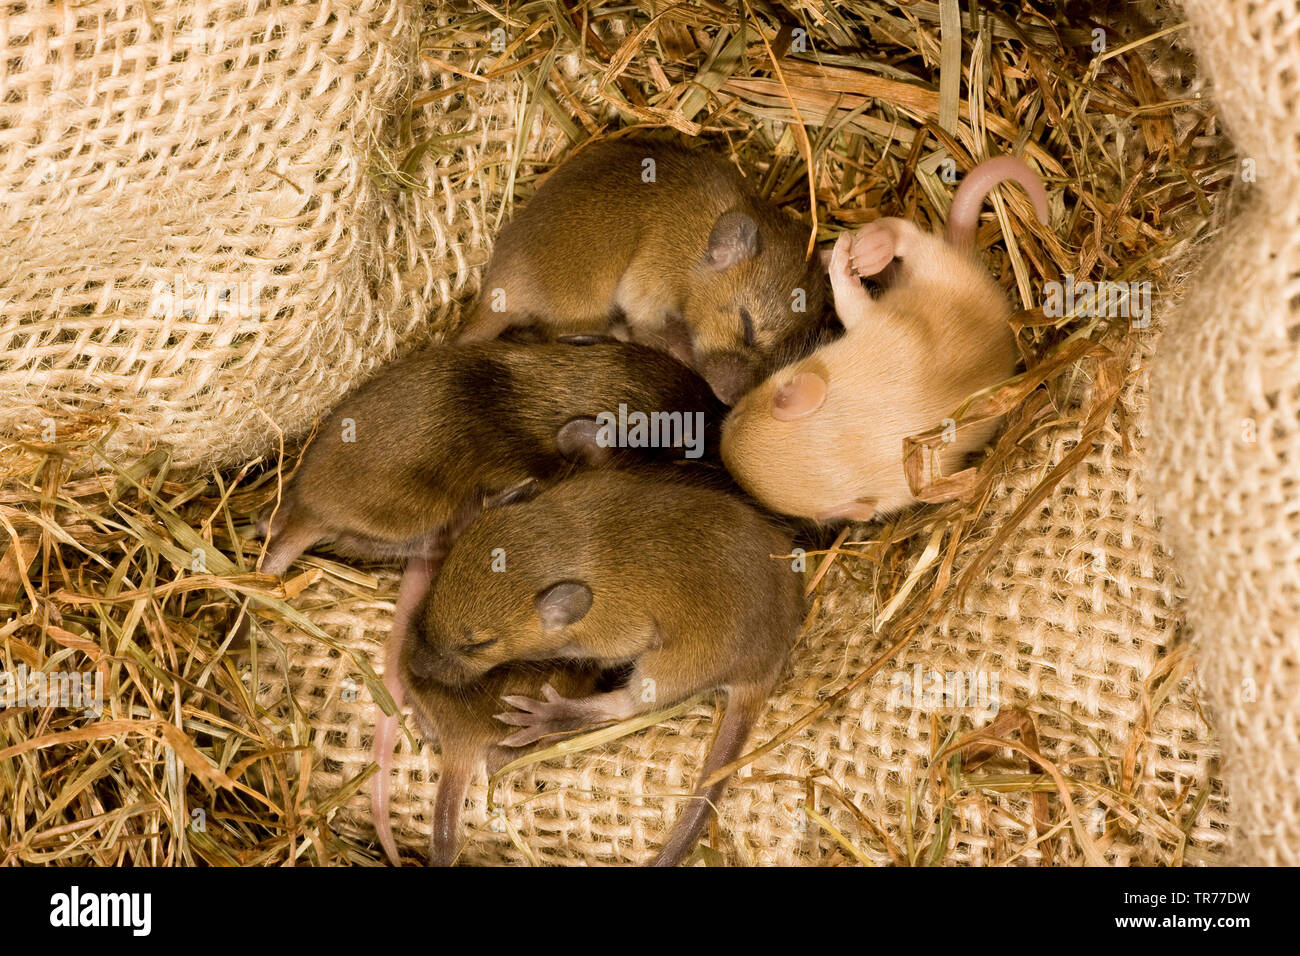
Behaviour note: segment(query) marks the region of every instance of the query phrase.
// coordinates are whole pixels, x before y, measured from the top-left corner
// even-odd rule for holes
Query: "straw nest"
[[[460,116],[471,127],[480,101],[509,102],[513,111],[493,132],[511,147],[480,206],[498,224],[572,143],[636,126],[703,138],[732,157],[766,194],[816,226],[820,242],[884,214],[943,224],[951,181],[988,154],[1019,152],[1042,170],[1053,203],[1053,228],[1036,225],[1024,196],[1009,190],[992,202],[977,244],[1017,305],[1041,305],[1044,282],[1066,276],[1153,281],[1160,292],[1175,290],[1191,250],[1214,234],[1217,198],[1232,173],[1232,158],[1191,70],[1175,8],[1132,6],[1121,23],[1064,17],[1055,2],[981,3],[977,13],[942,2],[543,3],[430,5],[422,25],[419,68],[398,142],[377,144],[368,174],[389,191],[431,190],[439,158],[455,153],[457,138],[427,133]],[[378,862],[366,833],[336,823],[338,810],[361,793],[373,767],[321,784],[308,707],[283,683],[279,700],[265,700],[247,660],[226,653],[223,621],[234,602],[346,659],[374,699],[388,701],[365,654],[330,635],[329,602],[391,602],[393,574],[309,556],[284,583],[256,574],[250,517],[275,497],[297,446],[226,473],[177,473],[163,449],[134,462],[103,455],[106,424],[90,419],[57,444],[25,441],[0,448],[5,477],[0,496],[0,627],[5,671],[92,672],[102,680],[102,710],[15,706],[0,712],[0,861],[65,864],[325,864]],[[1152,341],[1124,319],[1046,315],[1036,307],[1016,316],[1028,372],[970,402],[963,415],[1007,414],[1007,426],[979,468],[952,477],[929,474],[924,449],[938,434],[919,436],[913,476],[933,505],[885,524],[855,528],[815,554],[809,633],[834,633],[847,592],[889,624],[874,664],[843,676],[819,703],[788,721],[788,737],[862,686],[942,610],[959,605],[1022,526],[1099,445],[1130,451],[1130,402],[1141,402],[1140,364]],[[930,738],[940,742],[896,821],[851,812],[830,829],[833,861],[947,862],[955,801],[1015,795],[1034,823],[1029,836],[997,844],[986,861],[1098,860],[1097,847],[1122,838],[1142,850],[1124,859],[1167,864],[1212,856],[1224,795],[1204,774],[1163,806],[1136,806],[1124,795],[1144,757],[1139,741],[1106,741],[1089,767],[1041,761],[1032,711],[1016,706],[977,730],[966,717],[936,717]],[[1174,697],[1195,710],[1192,663],[1175,641],[1158,658],[1142,691],[1143,730]],[[1058,461],[1025,461],[1038,436],[1068,420],[1077,434]],[[1010,470],[1033,478],[994,524],[982,516]],[[1075,813],[1099,799],[1113,814],[1100,839],[1082,833]],[[799,786],[834,788],[811,770]]]

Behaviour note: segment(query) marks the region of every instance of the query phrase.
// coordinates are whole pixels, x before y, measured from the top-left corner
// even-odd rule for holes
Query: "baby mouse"
[[[733,165],[715,153],[644,140],[603,141],[579,151],[553,171],[529,201],[519,209],[497,238],[486,272],[481,301],[461,341],[492,339],[509,327],[541,322],[569,332],[599,332],[625,323],[630,338],[663,348],[700,371],[721,399],[729,404],[766,371],[770,357],[779,352],[806,353],[822,330],[825,278],[817,264],[806,261],[809,229],[757,195]]]
[[[614,464],[651,455],[705,457],[716,447],[718,426],[725,409],[699,376],[661,351],[630,343],[522,346],[501,342],[430,346],[388,366],[337,406],[322,424],[288,485],[270,526],[270,544],[261,571],[281,575],[305,549],[328,539],[343,553],[371,559],[393,559],[436,552],[447,528],[467,520],[482,505],[536,481],[560,477],[572,464]],[[598,427],[620,415],[620,406],[626,414],[667,415],[652,436],[677,447],[620,448],[617,431]]]
[[[441,752],[428,853],[430,866],[451,866],[461,847],[460,817],[473,776],[485,771],[488,776],[526,751],[500,746],[501,724],[494,718],[504,696],[518,694],[538,696],[546,686],[563,687],[565,693],[580,696],[610,690],[626,679],[627,669],[608,670],[585,661],[521,662],[502,665],[471,684],[455,687],[443,685],[414,675],[409,668],[411,615],[437,573],[439,562],[416,556],[408,563],[400,585],[392,628],[385,646],[384,683],[399,708],[408,702],[428,746],[437,742]],[[371,781],[371,806],[378,839],[392,863],[400,866],[400,856],[392,833],[390,792],[393,751],[398,729],[398,716],[379,715],[373,745],[373,756],[379,770]]]
[[[585,694],[554,685],[505,697],[512,708],[499,719],[517,729],[500,741],[504,747],[528,746],[540,738],[660,708],[715,687],[727,691],[726,706],[713,747],[699,773],[702,781],[739,756],[778,679],[801,624],[803,605],[801,577],[782,556],[790,552],[791,535],[734,493],[643,471],[591,471],[544,489],[531,500],[482,512],[453,546],[434,585],[414,612],[404,665],[414,677],[450,688],[477,686],[494,668],[513,662],[562,658],[607,666],[631,665],[622,688]],[[654,864],[670,867],[686,857],[705,828],[711,808],[725,790],[725,780],[697,790],[675,822]]]
[[[915,503],[903,465],[903,440],[942,422],[971,394],[1012,376],[1018,354],[1009,323],[1012,311],[995,280],[975,258],[971,248],[980,208],[989,191],[1001,181],[1016,181],[1028,191],[1040,222],[1048,222],[1046,193],[1039,177],[1017,157],[1003,156],[980,163],[966,177],[953,198],[946,240],[897,217],[878,220],[835,242],[829,265],[835,307],[847,334],[772,375],[737,403],[724,423],[722,457],[738,482],[762,503],[779,512],[827,522],[843,519],[865,521]],[[939,456],[945,474],[957,470],[967,454],[984,446],[999,426],[995,419],[965,427]],[[880,289],[874,296],[862,280],[870,278]]]
[[[460,817],[473,776],[485,771],[488,776],[524,751],[500,746],[501,725],[495,718],[503,696],[518,694],[538,696],[546,685],[562,688],[564,693],[579,696],[610,690],[618,683],[620,675],[591,662],[521,662],[502,665],[470,684],[449,687],[415,675],[410,669],[409,616],[417,600],[422,597],[433,574],[431,565],[416,557],[402,580],[392,632],[385,650],[385,684],[399,705],[409,703],[428,744],[437,741],[441,751],[429,847],[430,865],[451,866],[460,849]],[[380,769],[372,780],[371,801],[377,835],[392,863],[401,863],[391,829],[389,788],[398,717],[381,716],[376,731],[373,756]]]

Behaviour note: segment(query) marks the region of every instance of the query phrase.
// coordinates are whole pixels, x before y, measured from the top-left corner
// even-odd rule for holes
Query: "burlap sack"
[[[743,770],[723,801],[712,845],[731,863],[791,864],[854,861],[854,850],[873,862],[1042,863],[1098,860],[1123,865],[1215,861],[1224,846],[1227,806],[1216,776],[1217,748],[1193,688],[1194,661],[1181,641],[1181,599],[1167,556],[1158,544],[1140,433],[1132,416],[1116,412],[1075,470],[1005,544],[960,605],[949,594],[922,631],[868,682],[787,743]],[[503,812],[489,818],[485,780],[475,785],[465,817],[469,840],[464,863],[638,864],[653,856],[692,785],[713,731],[715,709],[703,704],[683,717],[585,753],[525,768],[506,777],[493,801]],[[273,716],[298,727],[322,759],[313,769],[313,790],[332,794],[366,772],[377,712],[354,661],[285,625],[260,645],[260,697]],[[869,560],[842,557],[831,570],[821,607],[753,741],[758,744],[785,728],[874,663],[896,638],[890,627],[873,627],[886,609],[874,598],[876,568]],[[1055,790],[1048,797],[1049,826],[1065,826],[1038,843],[1031,794],[1024,784],[1043,768],[1004,747],[990,765],[967,767],[962,778],[942,759],[943,781],[926,782],[934,754],[955,736],[1019,710],[1030,716],[1041,754],[1068,776],[1081,838]],[[1061,395],[1061,421],[1038,432],[1013,462],[969,546],[954,558],[959,574],[1038,482],[1077,445],[1091,395]],[[379,650],[389,628],[396,578],[386,574],[373,594],[328,578],[294,600],[317,624],[382,670]],[[393,823],[399,844],[415,856],[424,853],[438,768],[437,752],[404,735],[395,757]],[[514,131],[529,99],[528,78],[485,86],[475,106],[484,124]],[[374,835],[368,799],[360,792],[338,809],[331,826],[361,840]],[[969,676],[987,692],[974,706],[926,696],[937,672],[947,680]],[[526,130],[525,155],[549,157],[563,148],[563,141],[540,123]],[[1145,405],[1145,376],[1137,372],[1126,383],[1121,409]],[[907,569],[923,559],[924,541],[903,552]],[[1051,778],[1034,776],[1034,786],[1051,788]],[[504,165],[509,152],[502,141],[496,159]],[[1142,350],[1155,338],[1150,331],[1138,338]]]
[[[1226,232],[1172,313],[1154,370],[1150,419],[1152,462],[1164,535],[1188,590],[1187,613],[1224,751],[1223,776],[1233,799],[1234,859],[1255,864],[1299,864],[1300,860],[1300,562],[1300,201],[1294,186],[1300,173],[1300,4],[1248,0],[1194,0],[1186,5],[1200,55],[1241,158],[1238,200]]]
[[[483,251],[513,176],[512,157],[555,155],[563,141],[533,113],[533,74],[521,69],[485,86],[472,107],[447,111],[438,97],[408,100],[408,89],[443,90],[429,58],[418,58],[410,6],[313,1],[248,11],[246,4],[112,6],[35,6],[0,29],[6,97],[0,97],[0,143],[36,142],[36,149],[0,151],[0,189],[19,200],[0,209],[0,428],[39,439],[46,424],[102,419],[118,426],[109,449],[126,459],[159,440],[192,465],[243,459],[269,447],[279,430],[298,433],[360,377],[410,339],[453,320],[457,301],[470,298]],[[1217,751],[1191,689],[1191,660],[1179,644],[1179,600],[1143,483],[1142,436],[1117,414],[1082,463],[1013,536],[961,604],[947,603],[876,677],[784,745],[744,770],[723,802],[714,846],[736,863],[934,860],[975,863],[1090,860],[1131,863],[1213,859],[1224,843],[1225,798],[1212,773]],[[707,706],[612,745],[510,775],[497,798],[505,813],[489,821],[482,785],[471,796],[469,862],[535,859],[555,863],[643,862],[653,854],[691,785],[713,728],[713,709]],[[341,654],[285,625],[259,644],[259,694],[290,742],[312,744],[311,789],[332,794],[368,766],[375,710],[350,654],[378,655],[390,621],[395,579],[388,575],[375,593],[330,578],[294,598],[294,605],[341,641]],[[754,742],[769,738],[874,663],[894,638],[874,597],[872,561],[842,557],[831,571],[822,605]],[[954,735],[990,722],[993,707],[950,706],[924,697],[933,673],[982,677],[986,704],[1027,714],[1041,754],[1069,777],[1073,816],[1053,791],[1048,820],[1064,828],[1037,841],[1030,787],[1052,786],[1023,756],[1004,747],[984,766],[940,760],[941,780],[927,778],[934,756]],[[1002,524],[1037,481],[1078,442],[1087,395],[1079,395],[1023,450],[981,521],[986,531]],[[394,822],[401,844],[422,851],[438,758],[403,738],[396,758]],[[333,815],[332,826],[365,839],[372,831],[368,801],[357,794]],[[250,67],[249,44],[272,45],[277,55]],[[1140,375],[1124,394],[1129,408],[1145,401]],[[441,15],[448,48],[459,43],[454,16]],[[925,558],[921,545],[901,554],[909,568]],[[587,96],[589,79],[569,77],[574,96]],[[959,572],[979,545],[979,536],[954,561]],[[63,106],[85,104],[72,124]]]
[[[731,863],[788,864],[850,859],[825,828],[798,809],[809,805],[874,862],[890,862],[874,826],[901,857],[914,845],[927,859],[946,809],[952,813],[939,861],[1041,863],[1036,838],[1029,795],[966,787],[939,799],[925,780],[932,756],[951,732],[987,725],[995,713],[1022,708],[1034,718],[1040,751],[1070,777],[1075,810],[1101,858],[1118,865],[1168,862],[1168,846],[1183,847],[1176,860],[1211,861],[1224,844],[1225,796],[1215,781],[1216,747],[1192,690],[1192,661],[1179,645],[1179,596],[1167,557],[1158,545],[1141,450],[1122,451],[1118,418],[1081,465],[1011,539],[963,604],[943,610],[871,681],[788,743],[746,769],[721,806],[718,848]],[[529,858],[512,837],[544,864],[644,863],[653,855],[693,781],[712,732],[713,709],[704,705],[690,714],[590,752],[520,770],[504,780],[496,801],[505,811],[490,821],[481,780],[465,815],[474,832],[464,862],[521,862]],[[274,632],[286,653],[264,646],[262,699],[272,705],[291,689],[322,759],[313,784],[329,792],[365,771],[376,712],[353,661],[286,627]],[[870,564],[846,559],[834,571],[817,622],[794,655],[791,671],[756,735],[755,744],[782,730],[874,662],[894,638],[871,627],[883,610],[870,599]],[[359,598],[328,584],[302,595],[303,605],[331,605],[312,619],[349,647],[364,651],[375,665],[390,620],[395,579],[389,576],[380,588],[383,600]],[[394,763],[394,824],[399,842],[417,855],[425,850],[438,756],[402,740]],[[1078,422],[1050,429],[1018,459],[982,524],[999,527],[1043,475],[1079,440]],[[924,697],[936,673],[985,679],[996,707],[987,710]],[[372,833],[368,801],[358,795],[334,819],[334,827],[361,838]],[[1057,841],[1054,862],[1089,860],[1069,833]],[[1005,753],[996,770],[1022,780],[1032,769],[1027,761]],[[1125,404],[1141,405],[1145,388],[1139,374],[1124,392]],[[1053,824],[1066,816],[1055,795],[1050,808]],[[969,561],[978,541],[956,559],[959,570]]]
[[[450,190],[447,183],[476,176],[481,135],[456,116],[422,133],[461,135],[454,158],[433,145],[437,169],[412,190],[397,165],[420,144],[400,128],[416,63],[421,8],[407,0],[353,0],[264,4],[218,0],[73,4],[57,0],[37,0],[0,18],[0,343],[0,437],[52,441],[114,431],[108,450],[128,462],[155,444],[169,445],[180,465],[238,464],[273,447],[279,431],[293,437],[405,341],[445,324],[451,303],[476,276],[466,263],[485,235],[474,189]]]

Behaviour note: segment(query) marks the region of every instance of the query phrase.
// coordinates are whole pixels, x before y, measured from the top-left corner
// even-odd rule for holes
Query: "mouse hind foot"
[[[522,747],[554,734],[571,734],[595,724],[626,719],[638,710],[628,688],[577,698],[568,698],[561,695],[548,683],[542,689],[544,701],[520,695],[505,696],[504,702],[517,710],[496,715],[496,719],[503,723],[521,728],[500,741],[500,745],[506,747]]]

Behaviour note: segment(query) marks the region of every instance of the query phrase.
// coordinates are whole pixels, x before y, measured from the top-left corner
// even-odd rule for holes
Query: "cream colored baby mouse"
[[[1011,310],[1004,294],[970,249],[981,205],[992,188],[1002,181],[1016,181],[1028,191],[1040,221],[1047,222],[1046,193],[1039,177],[1019,159],[1007,155],[983,162],[969,173],[953,198],[947,238],[931,234],[898,217],[881,219],[837,240],[828,264],[835,308],[847,331],[844,336],[774,374],[738,401],[723,426],[722,458],[741,485],[773,510],[823,521],[868,520],[916,503],[903,467],[903,440],[942,423],[970,394],[1009,378],[1017,364],[1017,351],[1009,323]],[[996,419],[962,429],[940,456],[945,475],[959,469],[965,456],[983,446],[998,428]],[[864,278],[880,287],[876,295],[867,289]]]

